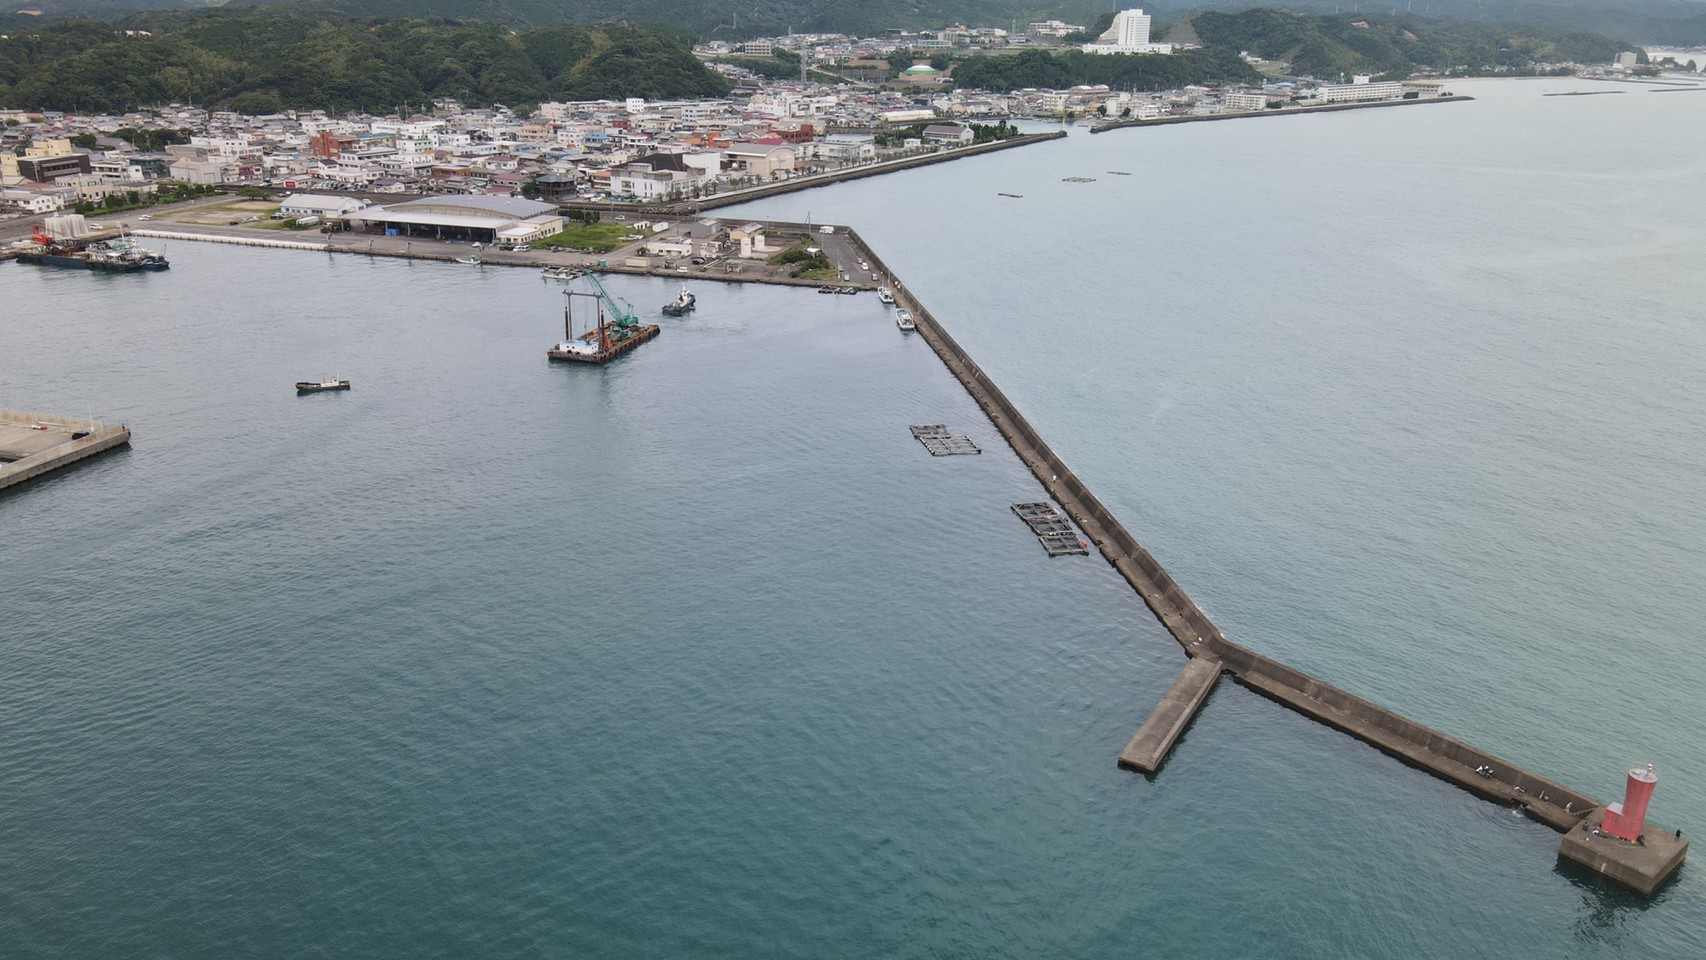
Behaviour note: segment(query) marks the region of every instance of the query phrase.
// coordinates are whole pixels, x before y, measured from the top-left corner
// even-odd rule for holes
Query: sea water
[[[1113,759],[1183,662],[1176,647],[1100,557],[1049,559],[1007,506],[1041,491],[922,341],[900,333],[873,298],[698,283],[699,309],[620,362],[601,368],[551,366],[563,297],[531,271],[174,243],[169,274],[113,277],[0,265],[0,397],[9,404],[129,422],[134,445],[0,496],[0,956],[735,956],[1678,957],[1706,950],[1702,889],[1690,867],[1651,904],[1555,865],[1556,835],[1229,684],[1216,691],[1157,779],[1116,770]],[[1474,103],[1127,131],[1064,141],[776,199],[739,211],[855,224],[1061,453],[1233,638],[1609,800],[1628,762],[1660,764],[1654,819],[1688,828],[1702,817],[1700,603],[1701,361],[1703,100],[1690,95],[1540,98],[1574,81],[1473,84]],[[983,456],[930,458],[905,427],[941,421],[981,442]],[[675,292],[664,280],[610,279],[648,317]],[[292,381],[348,376],[350,392],[296,397]]]

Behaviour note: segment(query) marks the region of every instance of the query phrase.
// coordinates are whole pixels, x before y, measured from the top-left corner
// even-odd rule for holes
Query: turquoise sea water
[[[921,341],[900,336],[871,298],[700,284],[700,310],[623,362],[599,370],[547,366],[560,296],[529,272],[173,243],[168,275],[98,278],[0,265],[0,401],[129,421],[135,446],[0,498],[0,956],[729,956],[1680,957],[1706,954],[1706,912],[1693,866],[1650,905],[1555,867],[1556,836],[1231,685],[1220,688],[1155,781],[1115,770],[1113,759],[1182,662],[1135,596],[1098,558],[1048,559],[1006,506],[1039,489]],[[1542,99],[1540,82],[1475,85],[1476,103],[1091,136],[755,204],[745,211],[855,223],[1090,484],[1234,638],[1608,799],[1628,762],[1659,763],[1658,821],[1706,823],[1700,743],[1701,430],[1702,148],[1704,100],[1682,95]],[[943,420],[984,442],[978,458],[929,458],[904,427]],[[665,281],[616,279],[613,286],[649,313],[674,293]],[[349,394],[294,397],[291,380],[335,371],[356,382]]]

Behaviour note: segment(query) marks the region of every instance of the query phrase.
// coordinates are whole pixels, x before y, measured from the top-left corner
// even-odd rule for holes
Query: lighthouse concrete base
[[[1565,833],[1558,852],[1561,857],[1635,890],[1645,896],[1651,896],[1684,862],[1689,841],[1657,828],[1648,821],[1643,843],[1634,843],[1598,831],[1602,810],[1595,810],[1576,827]]]

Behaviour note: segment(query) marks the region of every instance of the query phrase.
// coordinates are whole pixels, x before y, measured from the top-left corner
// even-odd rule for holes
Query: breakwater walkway
[[[896,302],[911,311],[919,331],[1041,483],[1141,597],[1190,658],[1210,661],[1216,674],[1227,671],[1240,684],[1484,798],[1523,809],[1529,816],[1558,830],[1567,831],[1600,806],[1600,801],[1227,640],[1182,588],[1054,452],[927,308],[899,283],[893,283]],[[1165,699],[1151,720],[1167,740],[1148,765],[1155,767],[1208,691],[1200,667],[1193,682],[1178,690],[1188,708],[1178,717]],[[849,240],[882,276],[895,275],[856,232],[848,230]],[[1141,743],[1128,746],[1136,761],[1145,759]]]

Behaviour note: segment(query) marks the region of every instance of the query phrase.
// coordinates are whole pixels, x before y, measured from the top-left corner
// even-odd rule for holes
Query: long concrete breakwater
[[[914,157],[876,163],[818,175],[792,178],[772,184],[714,196],[693,202],[676,204],[663,211],[672,215],[686,216],[717,208],[828,185],[941,163],[1063,138],[1068,135],[1066,130],[1037,134],[1026,134],[972,146],[956,147]]]
[[[1160,564],[1049,447],[1006,396],[913,294],[896,282],[894,297],[911,311],[921,334],[1041,483],[1129,583],[1190,658],[1212,658],[1240,684],[1488,800],[1519,807],[1536,820],[1564,832],[1602,805],[1595,799],[1228,640]],[[883,276],[895,275],[855,231],[848,230],[849,240]]]
[[[1284,108],[1276,110],[1250,111],[1204,115],[1172,116],[1149,119],[1131,119],[1111,121],[1091,127],[1090,133],[1097,134],[1119,129],[1173,125],[1185,123],[1220,121],[1266,117],[1285,117],[1377,108],[1386,108],[1426,104],[1471,101],[1473,97],[1465,95],[1445,95],[1425,98],[1330,104]]]

